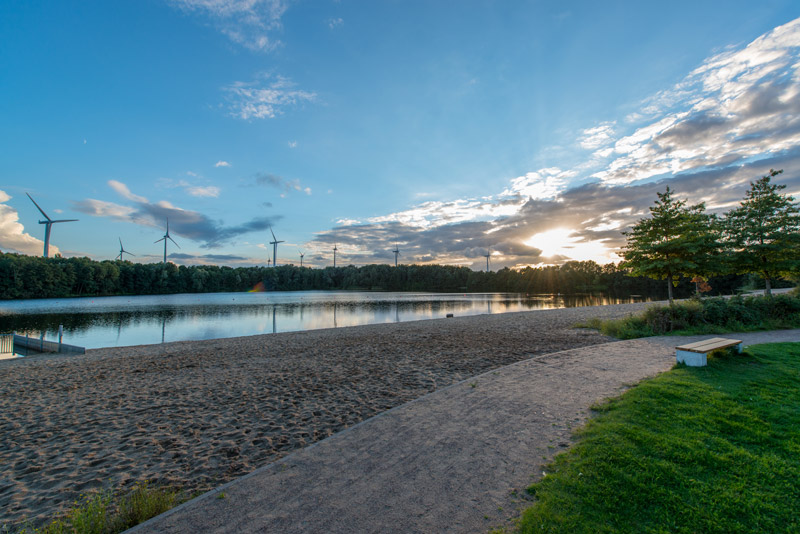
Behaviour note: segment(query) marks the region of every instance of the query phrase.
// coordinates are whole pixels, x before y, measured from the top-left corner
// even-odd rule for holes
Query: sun
[[[532,236],[523,243],[541,250],[543,258],[565,257],[572,260],[583,261],[592,260],[601,264],[619,261],[619,257],[601,242],[597,241],[587,241],[580,237],[574,235],[574,230],[566,228],[555,228]]]

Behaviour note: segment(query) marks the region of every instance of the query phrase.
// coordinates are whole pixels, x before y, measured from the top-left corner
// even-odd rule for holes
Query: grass
[[[19,534],[116,534],[154,517],[187,500],[182,492],[163,487],[152,487],[147,482],[136,485],[129,493],[114,493],[108,490],[86,495],[79,499],[64,516],[51,522],[40,528],[27,526],[12,532]]]
[[[800,297],[792,295],[777,295],[772,297],[756,296],[743,297],[692,299],[669,306],[651,306],[641,314],[621,319],[604,321],[595,318],[582,326],[596,329],[607,335],[620,339],[626,339],[669,334],[682,335],[715,334],[800,327]]]
[[[754,346],[742,354],[729,354],[709,359],[709,366],[700,368],[678,366],[669,372],[643,382],[621,396],[593,408],[598,415],[577,433],[577,444],[545,468],[547,475],[529,489],[538,502],[524,513],[519,525],[521,533],[699,533],[800,532],[800,407],[800,342]]]

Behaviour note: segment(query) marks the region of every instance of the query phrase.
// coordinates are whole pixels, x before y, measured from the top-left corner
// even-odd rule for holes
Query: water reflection
[[[599,295],[533,295],[494,293],[480,294],[380,293],[356,292],[276,292],[272,293],[233,293],[75,299],[56,299],[0,302],[0,333],[15,331],[38,337],[43,331],[49,340],[57,335],[59,325],[64,324],[64,342],[89,348],[159,343],[171,341],[225,337],[395,322],[445,317],[449,313],[459,316],[641,301],[641,297],[615,298]]]

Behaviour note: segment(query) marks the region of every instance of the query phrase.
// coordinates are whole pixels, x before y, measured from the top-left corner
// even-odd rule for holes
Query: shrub
[[[607,335],[621,339],[626,339],[675,333],[693,334],[714,333],[796,327],[800,326],[800,297],[789,295],[746,297],[736,296],[729,298],[692,299],[670,306],[651,306],[640,315],[612,321],[592,321],[589,326],[597,328]]]

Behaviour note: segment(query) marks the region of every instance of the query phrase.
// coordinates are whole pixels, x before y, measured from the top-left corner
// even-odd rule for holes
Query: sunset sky
[[[337,264],[393,263],[396,243],[402,263],[444,263],[483,268],[488,247],[493,268],[560,263],[569,259],[616,262],[624,231],[641,218],[666,185],[693,203],[705,201],[710,211],[725,211],[741,200],[751,181],[776,168],[788,192],[800,197],[800,4],[795,0],[677,2],[392,1],[174,0],[67,1],[11,0],[0,3],[0,251],[41,255],[44,227],[27,191],[53,219],[81,219],[53,226],[50,253],[112,260],[119,252],[118,237],[139,262],[159,261],[166,217],[179,248],[170,247],[170,260],[180,264],[262,265],[272,253],[270,224],[279,240],[278,264],[299,263],[299,250],[305,251],[304,265],[330,266],[334,243],[338,248]]]

